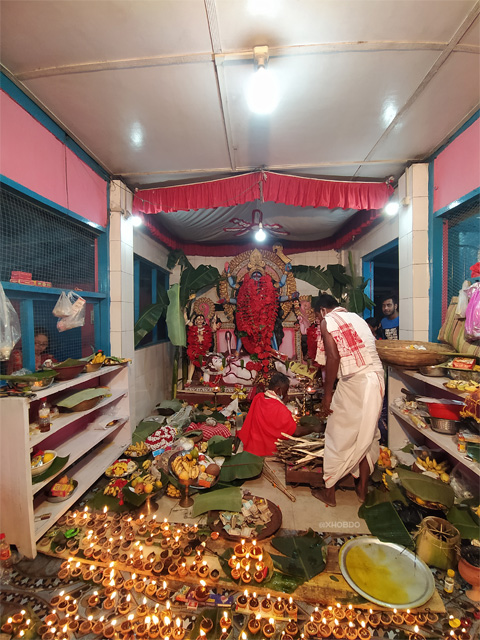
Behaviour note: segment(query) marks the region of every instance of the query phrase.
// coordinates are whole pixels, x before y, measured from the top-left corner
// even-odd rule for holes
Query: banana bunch
[[[149,470],[151,466],[152,462],[152,460],[146,459],[142,464],[142,468],[145,470]]]
[[[102,350],[98,350],[92,360],[89,362],[92,364],[99,364],[104,362],[106,358]]]
[[[127,457],[140,457],[148,454],[149,450],[147,446],[144,441],[130,444],[124,452]]]
[[[466,392],[470,393],[476,391],[476,389],[480,387],[480,383],[473,380],[465,381],[467,380],[451,380],[445,384],[446,388],[455,389],[459,391]]]
[[[443,482],[447,483],[450,481],[450,477],[446,471],[448,467],[448,462],[444,461],[439,464],[435,459],[431,459],[428,455],[424,460],[417,455],[416,462],[417,466],[421,469],[435,473]]]
[[[105,487],[104,491],[104,495],[115,497],[117,497],[127,482],[126,480],[122,479],[119,479],[112,481]]]
[[[179,456],[173,460],[172,465],[172,469],[179,479],[185,482],[194,479],[198,478],[200,472],[200,468],[196,463],[196,459],[194,459],[188,454],[184,456]]]
[[[169,497],[174,498],[180,498],[181,494],[179,489],[176,488],[173,484],[169,483],[166,490],[166,493]]]

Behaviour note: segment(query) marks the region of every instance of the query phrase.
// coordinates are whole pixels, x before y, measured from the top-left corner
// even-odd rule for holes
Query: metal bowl
[[[480,372],[476,371],[447,368],[446,370],[450,378],[455,380],[459,380],[480,382]]]
[[[444,370],[435,365],[432,365],[428,366],[424,366],[419,368],[419,372],[423,375],[431,377],[444,377],[445,375]]]
[[[441,418],[430,417],[430,422],[432,430],[436,432],[448,435],[454,435],[457,433],[459,422],[454,420]]]
[[[88,373],[94,372],[101,368],[103,366],[103,362],[99,362],[101,363],[87,363],[85,366],[85,371]]]

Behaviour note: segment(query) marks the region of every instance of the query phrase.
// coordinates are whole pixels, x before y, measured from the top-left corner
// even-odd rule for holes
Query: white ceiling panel
[[[471,45],[479,47],[480,42],[480,18],[477,18],[465,35],[460,41],[461,44]]]
[[[443,0],[347,0],[217,0],[216,4],[222,47],[224,52],[266,44],[270,46],[285,46],[297,44],[374,41],[409,41],[446,42],[451,38],[456,28],[475,4],[475,0],[458,0],[451,2]],[[265,9],[264,13],[259,12],[263,5]],[[252,19],[256,25],[252,30]]]
[[[339,161],[354,163],[363,160],[398,111],[414,91],[438,56],[438,52],[399,52],[384,51],[356,54],[350,53],[298,56],[272,60],[270,68],[277,78],[281,96],[278,107],[269,117],[256,116],[248,111],[244,90],[253,65],[226,64],[225,72],[237,166],[260,166],[266,164],[312,164]]]
[[[2,62],[16,73],[34,69],[164,55],[171,55],[173,51],[184,53],[210,52],[210,41],[203,0],[162,0],[158,1],[132,0],[83,0],[53,1],[37,0],[1,1],[2,26]]]
[[[156,171],[173,171],[229,166],[225,137],[218,134],[222,127],[213,69],[210,64],[199,64],[113,71],[52,77],[27,81],[26,85],[56,113],[63,113],[63,121],[107,166],[114,174]]]
[[[457,129],[467,114],[479,105],[480,93],[480,60],[477,55],[462,53],[453,53],[411,107],[399,120],[397,124],[375,150],[371,159],[382,159],[396,153],[398,158],[408,154],[415,158],[423,159],[432,153],[443,140]]]

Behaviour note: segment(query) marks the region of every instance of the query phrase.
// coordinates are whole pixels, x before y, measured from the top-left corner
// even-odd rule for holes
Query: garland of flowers
[[[269,356],[271,351],[271,340],[278,311],[277,296],[271,277],[264,275],[258,281],[251,278],[249,274],[246,274],[238,294],[236,319],[237,327],[242,337],[242,343],[246,350],[257,362],[248,363],[246,368],[268,371]]]
[[[307,332],[307,355],[310,360],[315,361],[317,349],[317,343],[320,336],[320,327],[315,323],[308,327]]]
[[[212,340],[213,333],[209,325],[205,324],[203,327],[191,326],[188,328],[187,341],[187,355],[190,361],[197,367],[201,367],[200,358],[203,358],[210,349],[212,345],[213,338]],[[199,328],[203,338],[201,342],[199,338]]]

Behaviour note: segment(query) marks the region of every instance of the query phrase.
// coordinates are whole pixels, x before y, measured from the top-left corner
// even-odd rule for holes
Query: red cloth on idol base
[[[277,399],[266,397],[263,392],[255,396],[242,428],[237,435],[243,443],[244,450],[259,456],[273,455],[276,450],[275,443],[281,436],[282,432],[291,435],[296,431],[296,424],[289,409]]]

